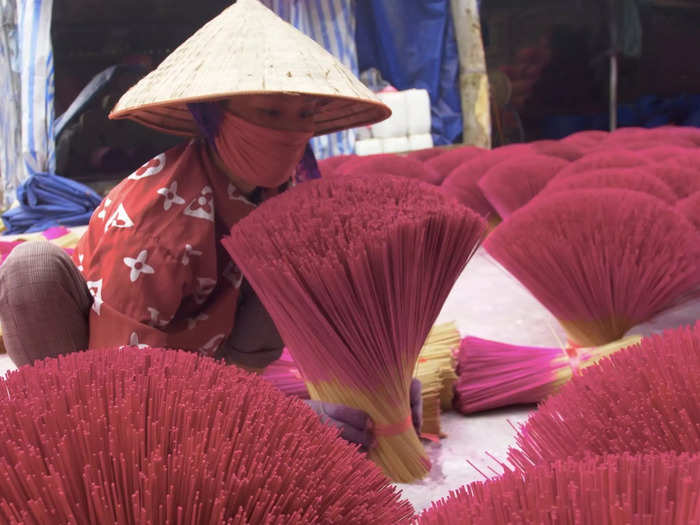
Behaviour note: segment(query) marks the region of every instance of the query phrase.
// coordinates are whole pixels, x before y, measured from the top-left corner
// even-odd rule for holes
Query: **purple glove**
[[[372,448],[375,440],[373,433],[373,422],[364,411],[341,405],[312,400],[305,400],[306,404],[317,413],[323,422],[339,427],[341,437],[352,443],[358,444],[365,448]],[[419,380],[413,379],[411,386],[411,400],[412,422],[418,434],[422,423],[422,407],[421,384]]]

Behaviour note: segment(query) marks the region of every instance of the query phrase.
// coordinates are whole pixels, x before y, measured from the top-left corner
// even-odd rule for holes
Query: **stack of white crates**
[[[356,155],[369,155],[381,153],[396,153],[424,149],[433,147],[431,132],[431,116],[430,99],[427,90],[417,89],[411,89],[402,91],[382,92],[377,95],[392,111],[391,117],[384,121],[368,127],[359,129],[355,146]]]

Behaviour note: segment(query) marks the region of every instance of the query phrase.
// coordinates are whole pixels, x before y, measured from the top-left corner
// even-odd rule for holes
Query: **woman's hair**
[[[200,103],[188,103],[187,106],[195,121],[202,135],[206,138],[208,142],[212,143],[217,135],[222,118],[223,112],[222,106],[217,102],[202,102]]]

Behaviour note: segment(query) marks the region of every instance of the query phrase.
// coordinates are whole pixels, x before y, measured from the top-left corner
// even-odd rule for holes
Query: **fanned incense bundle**
[[[572,134],[562,139],[561,142],[566,144],[571,145],[584,152],[589,151],[600,145],[604,140],[608,138],[609,133],[601,130],[587,130]]]
[[[358,158],[354,155],[339,155],[337,156],[330,157],[318,161],[318,167],[320,172],[323,177],[333,176],[340,166],[349,161]]]
[[[507,218],[516,210],[522,207],[538,194],[557,173],[568,165],[567,161],[558,158],[532,154],[525,156],[519,156],[502,162],[493,167],[478,181],[478,185],[485,197],[503,219]]]
[[[649,169],[654,175],[671,187],[679,198],[684,198],[700,191],[700,157],[697,158],[698,168],[694,168],[677,164],[671,159],[650,166]],[[678,158],[674,158],[676,162]]]
[[[441,411],[451,409],[454,392],[454,385],[457,380],[457,376],[455,372],[456,359],[454,353],[460,342],[460,334],[454,323],[445,323],[433,327],[420,353],[414,376],[421,381],[421,391],[423,402],[423,420],[421,433],[426,436],[445,437],[440,425],[440,417]]]
[[[695,225],[696,229],[700,230],[700,190],[690,196],[677,202],[676,209],[687,218]]]
[[[700,324],[693,328],[683,328],[643,339],[640,343],[617,352],[575,377],[556,394],[545,401],[521,428],[516,438],[517,447],[509,450],[508,459],[511,464],[522,469],[571,457],[582,459],[590,455],[657,452],[700,453]]]
[[[431,159],[440,155],[447,150],[443,147],[433,147],[424,149],[411,151],[406,154],[409,158],[423,162],[427,162]]]
[[[606,148],[610,149],[615,148],[619,148],[631,151],[637,151],[641,152],[656,147],[661,144],[667,147],[692,148],[695,147],[695,143],[688,137],[675,133],[658,130],[652,130],[645,128],[621,128],[610,134],[611,135],[600,145],[601,149]]]
[[[574,344],[586,347],[600,346],[618,340],[634,326],[642,323],[673,304],[677,299],[697,286],[700,255],[696,229],[675,210],[658,199],[638,192],[614,189],[572,191],[539,196],[527,206],[516,212],[489,236],[485,244],[486,250],[526,287],[558,320]]]
[[[556,192],[580,189],[593,189],[616,188],[642,192],[658,198],[667,203],[672,204],[676,202],[677,198],[676,194],[669,186],[643,167],[637,168],[611,168],[595,170],[584,172],[574,177],[555,178],[551,180],[543,190],[542,195]]]
[[[469,146],[462,146],[451,150],[445,151],[441,154],[426,161],[426,165],[440,174],[440,184],[456,168],[465,163],[488,152],[489,151],[477,147]]]
[[[536,154],[538,154],[558,158],[568,161],[573,161],[578,159],[583,156],[583,152],[573,144],[568,144],[562,141],[550,140],[540,140],[529,143]]]
[[[680,137],[693,143],[695,146],[700,147],[700,128],[692,126],[676,126],[671,125],[667,126],[661,126],[648,131],[653,135],[659,137],[662,141],[667,137]]]
[[[454,323],[446,323],[433,326],[421,350],[414,376],[421,381],[421,393],[423,404],[423,419],[421,434],[432,438],[432,436],[445,437],[441,430],[440,423],[441,410],[448,410],[452,408],[452,401],[454,394],[454,385],[457,379],[455,371],[456,359],[453,352],[460,344],[460,335]],[[286,348],[280,358],[263,370],[262,377],[283,392],[304,399],[309,399],[308,390],[296,363]]]
[[[467,337],[462,340],[458,356],[458,379],[455,389],[455,407],[461,413],[466,414],[513,405],[538,403],[556,392],[577,373],[581,370],[596,363],[601,359],[623,348],[639,342],[642,337],[630,337],[596,348],[560,349],[562,348],[529,347],[506,344],[474,337]]]
[[[409,519],[414,512],[379,470],[299,401],[285,396],[256,376],[191,353],[128,347],[120,349],[96,350],[45,360],[11,373],[0,384],[4,394],[0,400],[0,522],[10,524],[222,524],[266,523],[283,525],[320,523],[391,524]]]
[[[334,173],[339,176],[362,175],[371,175],[386,174],[418,180],[435,185],[439,185],[441,179],[438,173],[427,164],[407,157],[400,156],[393,154],[380,154],[375,155],[356,157],[344,163],[337,168]]]
[[[367,412],[374,421],[377,445],[369,454],[393,479],[408,482],[424,476],[430,464],[412,426],[410,407],[410,386],[419,352],[450,290],[485,233],[485,223],[472,211],[459,206],[429,185],[397,177],[349,176],[307,182],[265,203],[235,225],[224,244],[264,304],[295,359],[313,398],[357,408]]]
[[[657,145],[639,153],[641,155],[645,158],[658,163],[665,161],[674,157],[685,155],[687,152],[687,148],[676,146],[662,145]]]
[[[524,472],[508,471],[499,478],[471,484],[451,492],[449,497],[434,503],[416,519],[415,525],[509,525],[514,524],[607,525],[650,524],[661,525],[700,525],[700,455],[646,454],[642,455],[616,455],[558,462],[553,464],[527,468]]]
[[[594,170],[610,168],[633,168],[648,165],[649,161],[636,153],[618,149],[612,150],[603,150],[590,153],[571,163],[557,174],[558,179],[577,175]]]

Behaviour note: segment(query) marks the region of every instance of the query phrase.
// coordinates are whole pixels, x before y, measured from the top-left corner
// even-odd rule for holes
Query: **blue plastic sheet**
[[[453,143],[462,133],[462,122],[459,83],[459,59],[449,0],[414,0],[410,2],[398,2],[394,0],[364,0],[357,3],[357,25],[356,36],[358,59],[360,71],[375,67],[381,71],[382,77],[401,90],[415,88],[428,90],[431,100],[431,108],[433,141],[437,145]]]
[[[643,97],[633,104],[622,105],[618,109],[618,126],[623,127],[633,126],[651,128],[666,125],[692,126],[700,127],[700,95],[682,95],[674,98],[666,99],[654,96]],[[601,130],[607,130],[609,121],[608,114],[597,114],[595,115],[566,115],[550,117],[545,120],[543,128],[543,138],[558,139],[578,131],[594,129]]]
[[[88,187],[75,181],[54,174],[44,173],[30,175],[28,180],[17,189],[17,197],[19,206],[9,210],[2,215],[2,219],[7,229],[6,234],[12,234],[42,231],[55,226],[73,226],[87,224],[93,211],[100,203],[102,199],[98,194]]]

